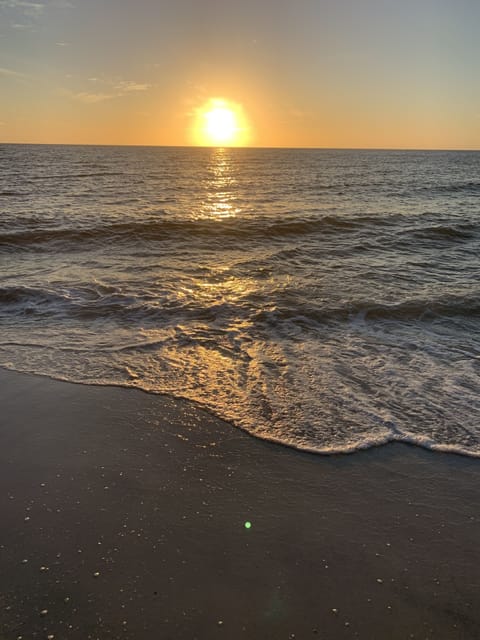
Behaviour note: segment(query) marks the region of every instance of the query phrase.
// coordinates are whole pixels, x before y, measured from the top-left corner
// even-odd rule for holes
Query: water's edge
[[[475,459],[480,458],[480,453],[463,449],[452,445],[445,445],[437,444],[426,438],[400,435],[393,433],[389,436],[371,441],[366,441],[359,445],[341,448],[332,448],[324,449],[316,447],[305,446],[289,443],[279,438],[262,434],[254,433],[233,420],[226,418],[214,410],[198,401],[179,395],[143,388],[137,384],[118,383],[84,382],[63,377],[27,370],[16,369],[0,364],[0,370],[12,373],[49,379],[49,380],[85,386],[126,389],[131,390],[133,389],[150,395],[164,397],[187,403],[217,418],[226,424],[241,431],[251,437],[266,442],[307,453],[324,456],[349,455],[369,449],[379,448],[396,442],[421,448],[436,453],[448,454]]]

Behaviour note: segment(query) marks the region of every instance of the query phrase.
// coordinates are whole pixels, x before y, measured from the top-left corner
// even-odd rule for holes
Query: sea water
[[[257,436],[319,453],[346,452],[396,440],[480,457],[480,152],[445,152],[2,145],[0,149],[0,366],[83,383],[125,385],[193,400],[218,415]]]

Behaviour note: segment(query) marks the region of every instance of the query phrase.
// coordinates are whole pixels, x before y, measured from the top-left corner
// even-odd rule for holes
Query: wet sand
[[[398,443],[351,455],[322,457],[256,440],[189,403],[126,389],[76,385],[0,370],[0,640],[20,638],[91,639],[285,639],[325,638],[471,640],[480,637],[480,461],[454,455],[435,453]]]

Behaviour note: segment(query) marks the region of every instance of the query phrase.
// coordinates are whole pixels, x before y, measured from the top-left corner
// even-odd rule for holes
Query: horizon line
[[[190,149],[240,149],[263,150],[323,150],[338,151],[342,150],[349,151],[429,151],[479,152],[480,148],[468,147],[461,148],[447,147],[354,147],[289,146],[258,146],[198,145],[173,145],[151,144],[124,144],[118,143],[114,144],[100,143],[36,142],[6,142],[0,141],[0,145],[50,146],[107,147],[158,148],[166,148],[177,149],[181,148]]]

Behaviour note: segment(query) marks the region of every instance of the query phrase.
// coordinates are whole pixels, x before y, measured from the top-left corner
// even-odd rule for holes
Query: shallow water
[[[480,456],[480,205],[480,152],[439,152],[150,148],[0,145],[0,366],[87,383],[120,384],[192,399],[257,436],[318,452],[350,451],[395,439]]]

